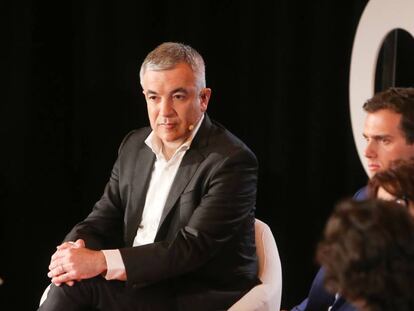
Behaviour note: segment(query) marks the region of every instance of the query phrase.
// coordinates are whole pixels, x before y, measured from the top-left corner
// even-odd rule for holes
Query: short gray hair
[[[185,44],[172,42],[165,42],[158,46],[146,56],[141,66],[140,73],[140,80],[142,85],[143,76],[147,70],[167,70],[173,68],[180,63],[186,63],[191,67],[196,79],[197,88],[203,88],[206,86],[205,73],[205,64],[201,55],[193,48]]]

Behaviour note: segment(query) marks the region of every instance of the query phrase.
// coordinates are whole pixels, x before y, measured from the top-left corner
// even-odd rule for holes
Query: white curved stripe
[[[368,171],[363,155],[365,144],[362,134],[363,133],[365,114],[362,109],[363,103],[374,95],[376,65],[379,52],[386,36],[392,31],[398,28],[405,30],[414,36],[414,0],[371,0],[368,3],[361,17],[355,36],[352,54],[350,72],[349,92],[351,119],[354,139],[361,162],[362,162],[366,172]]]

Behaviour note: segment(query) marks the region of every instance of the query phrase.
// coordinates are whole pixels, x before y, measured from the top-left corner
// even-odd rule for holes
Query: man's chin
[[[379,166],[368,166],[368,169],[369,173],[371,176],[376,174],[377,172],[381,171],[381,167]]]

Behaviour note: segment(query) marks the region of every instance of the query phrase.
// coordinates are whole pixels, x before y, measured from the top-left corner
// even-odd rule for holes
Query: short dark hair
[[[378,190],[381,187],[386,191],[391,194],[397,198],[404,199],[414,202],[414,158],[410,158],[409,160],[405,160],[399,159],[391,162],[389,167],[385,170],[376,173],[370,180],[368,184],[368,188],[369,196],[373,198],[377,196]]]
[[[324,238],[317,248],[317,259],[325,269],[325,286],[333,293],[338,292],[351,302],[363,301],[367,310],[376,311],[394,310],[403,311],[414,310],[414,220],[405,208],[395,202],[373,199],[364,201],[344,201],[337,205],[325,228]]]
[[[363,108],[366,112],[371,113],[384,109],[387,109],[402,115],[401,123],[400,128],[405,137],[408,144],[414,143],[414,88],[402,88],[393,87],[381,92],[376,94],[363,105]]]

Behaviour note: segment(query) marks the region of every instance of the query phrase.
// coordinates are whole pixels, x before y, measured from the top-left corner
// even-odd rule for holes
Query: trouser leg
[[[81,311],[85,310],[120,311],[142,311],[146,310],[151,311],[155,310],[164,311],[175,310],[175,301],[171,294],[158,288],[149,288],[134,290],[126,287],[125,282],[117,281],[108,281],[100,277],[76,282],[74,286],[61,285],[60,287],[52,285],[47,298],[37,311]]]

